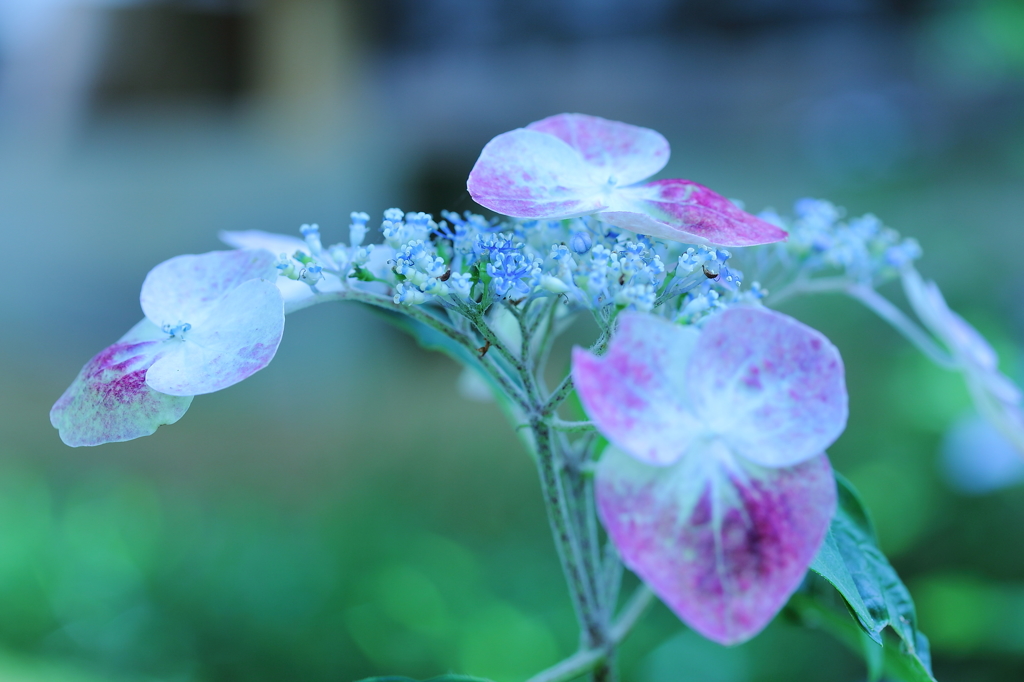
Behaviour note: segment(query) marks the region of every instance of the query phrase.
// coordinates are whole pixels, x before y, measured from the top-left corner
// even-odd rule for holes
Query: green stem
[[[550,423],[553,429],[568,433],[588,433],[596,430],[596,426],[591,421],[567,421],[553,416]]]
[[[640,618],[653,601],[654,595],[645,585],[641,585],[631,598],[612,627],[608,643],[604,649],[587,648],[580,651],[570,657],[530,678],[527,682],[568,682],[596,669],[609,657],[609,652],[613,651],[629,634]]]
[[[578,617],[589,645],[593,646],[604,641],[604,627],[599,615],[600,609],[591,590],[589,577],[585,572],[580,545],[575,530],[552,445],[550,426],[538,419],[534,419],[531,424],[536,450],[542,490],[552,531],[558,552]]]

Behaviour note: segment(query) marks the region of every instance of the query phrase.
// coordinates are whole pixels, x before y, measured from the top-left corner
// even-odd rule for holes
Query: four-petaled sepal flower
[[[623,313],[607,354],[600,357],[578,348],[573,355],[573,379],[587,413],[611,443],[597,467],[596,486],[597,508],[610,537],[626,563],[691,627],[714,641],[729,645],[750,639],[768,623],[797,588],[824,537],[835,508],[835,483],[824,451],[846,427],[847,399],[842,362],[837,350],[823,335],[784,315],[762,308],[738,307],[709,318],[700,331],[643,313]]]
[[[642,182],[662,169],[669,159],[669,144],[657,131],[584,114],[559,114],[497,136],[486,145],[469,176],[467,187],[474,201],[501,214],[521,218],[553,220],[595,214],[604,221],[630,231],[672,241],[741,247],[785,240],[787,232],[742,210],[731,201],[694,181],[675,179]]]
[[[66,445],[81,446],[129,440],[154,433],[158,426],[176,422],[188,408],[193,396],[220,390],[240,381],[269,364],[279,346],[284,326],[284,307],[281,293],[273,282],[277,277],[274,255],[261,249],[177,256],[156,266],[146,277],[140,298],[145,317],[120,340],[91,359],[53,407],[50,418]]]

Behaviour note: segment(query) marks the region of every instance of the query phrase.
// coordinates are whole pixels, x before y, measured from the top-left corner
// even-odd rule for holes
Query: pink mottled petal
[[[669,468],[648,466],[613,448],[606,449],[596,473],[596,499],[601,520],[625,563],[689,626],[711,640],[727,645],[740,643],[754,636],[768,624],[800,584],[825,535],[836,506],[835,484],[827,458],[823,454],[792,467],[764,468],[730,455],[722,441],[713,441],[704,448],[693,451]]]
[[[140,298],[143,310],[147,317],[157,325],[186,323],[195,325],[203,310],[223,295],[248,280],[261,279],[276,280],[278,273],[275,266],[276,255],[261,249],[210,252],[198,255],[184,255],[171,258],[152,269],[144,281]]]
[[[700,343],[689,364],[686,378],[698,417],[714,432],[722,435],[735,453],[764,466],[775,467],[787,466],[811,458],[824,451],[844,430],[848,414],[848,401],[842,360],[837,349],[819,332],[783,314],[763,308],[737,307],[713,317],[703,326]]]
[[[588,164],[578,152],[556,137],[532,130],[518,129],[497,136],[485,146],[470,174],[467,185],[470,195],[479,204],[504,215],[521,218],[558,219],[585,215],[606,207],[605,200],[601,195],[604,178],[597,178],[600,170]]]
[[[546,133],[559,138],[581,154],[587,163],[602,169],[603,181],[613,177],[618,185],[629,185],[646,179],[661,170],[668,161],[670,154],[669,142],[659,133],[650,129],[588,115],[568,113],[552,116],[528,125],[527,129]]]
[[[682,456],[700,428],[690,408],[685,383],[686,367],[699,337],[694,329],[682,327],[652,315],[636,313],[623,313],[608,350],[602,357],[579,348],[573,350],[572,373],[575,386],[586,411],[602,433],[613,443],[638,459],[656,465],[670,464]]]
[[[220,390],[241,381],[267,365],[273,357],[281,341],[284,325],[284,310],[282,296],[276,286],[264,280],[249,280],[236,287],[208,309],[205,316],[199,319],[194,329],[185,333],[184,339],[171,339],[177,347],[152,364],[146,381],[154,390],[173,395],[198,395]]]
[[[607,210],[600,213],[602,219],[624,229],[668,240],[687,243],[706,243],[728,247],[740,247],[771,243],[785,240],[788,234],[778,227],[742,210],[726,198],[697,183],[679,179],[667,179],[617,189],[612,203]]]
[[[124,441],[150,435],[161,425],[174,423],[186,412],[192,400],[192,396],[171,396],[156,392],[146,384],[147,369],[162,355],[167,337],[149,319],[144,319],[116,343],[102,351],[88,362],[71,385],[54,405],[50,413],[51,424],[58,429],[63,442],[70,446],[92,446],[110,442]]]

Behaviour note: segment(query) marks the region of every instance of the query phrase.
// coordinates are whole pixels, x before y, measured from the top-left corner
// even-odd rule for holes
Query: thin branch
[[[616,621],[611,628],[611,641],[616,644],[621,643],[630,632],[650,605],[654,602],[655,596],[652,590],[642,582],[635,590],[621,611]]]
[[[812,279],[801,277],[773,292],[768,295],[767,299],[773,306],[792,297],[805,294],[834,292],[839,293],[845,293],[850,286],[850,280],[844,277],[827,277]]]
[[[933,338],[899,308],[869,285],[854,283],[842,276],[816,279],[799,279],[780,289],[778,293],[769,296],[769,300],[774,304],[797,295],[811,293],[843,293],[860,302],[888,323],[930,359],[941,367],[952,370],[959,370],[959,364],[935,342]]]
[[[598,619],[599,609],[584,571],[580,547],[575,536],[564,489],[552,447],[550,426],[536,419],[530,423],[534,436],[543,495],[551,527],[578,618],[584,629],[588,643],[592,645],[602,642],[604,638],[603,623]]]
[[[959,364],[945,351],[936,344],[933,338],[890,301],[879,294],[871,287],[859,285],[849,287],[847,294],[858,300],[890,324],[930,359],[943,368],[954,370],[959,369]]]
[[[586,649],[580,651],[552,667],[545,670],[530,678],[527,682],[567,682],[577,678],[597,668],[607,658],[607,652],[623,641],[652,602],[654,595],[647,586],[642,584],[632,596],[612,628],[608,649]]]
[[[563,420],[557,417],[552,417],[551,422],[552,428],[559,431],[569,433],[583,433],[595,431],[597,427],[590,421],[569,421]]]
[[[471,353],[478,352],[476,340],[437,317],[421,306],[412,306],[396,303],[389,297],[358,290],[351,289],[335,292],[318,293],[311,297],[297,302],[288,308],[287,312],[293,312],[321,303],[339,301],[355,301],[407,316],[443,334],[462,346]],[[515,385],[510,377],[492,361],[481,360],[481,364],[495,380],[524,411],[530,411],[530,402],[525,394],[526,389]]]

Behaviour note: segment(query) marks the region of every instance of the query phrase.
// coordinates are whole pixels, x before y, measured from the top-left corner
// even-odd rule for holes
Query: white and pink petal
[[[610,178],[616,185],[629,185],[646,179],[664,168],[670,156],[669,143],[661,134],[651,129],[589,115],[565,112],[530,124],[525,128],[555,136],[577,151],[589,165],[601,170],[601,182],[607,182]]]
[[[790,317],[768,309],[756,307],[735,307],[711,318],[702,326],[700,342],[690,358],[685,382],[697,416],[710,430],[725,439],[735,453],[763,466],[775,467],[788,466],[816,456],[832,444],[845,429],[848,413],[848,401],[842,360],[838,351],[824,335]]]
[[[474,201],[485,207],[507,216],[536,219],[560,219],[590,214],[607,207],[602,192],[606,178],[600,177],[600,169],[588,164],[581,154],[557,137],[533,130],[517,129],[497,136],[484,147],[468,178],[467,188]]]
[[[610,538],[626,564],[689,626],[712,641],[727,645],[740,643],[753,637],[769,623],[800,584],[827,531],[836,503],[835,482],[827,459],[823,454],[792,467],[764,468],[730,455],[722,441],[710,441],[669,467],[652,467],[610,446],[598,465],[595,489],[599,514]]]
[[[771,243],[785,240],[788,234],[779,227],[744,211],[727,198],[695,182],[679,179],[667,179],[617,189],[608,208],[599,214],[602,219],[624,229],[672,241],[688,243],[704,243],[728,247],[740,247]]]
[[[194,326],[204,310],[222,296],[248,280],[261,279],[275,280],[278,275],[275,255],[263,249],[248,250],[217,251],[196,255],[181,255],[163,262],[152,269],[143,283],[140,299],[144,314],[158,326],[186,323]]]
[[[99,353],[86,364],[77,377],[50,410],[51,424],[59,430],[60,437],[68,446],[94,446],[104,443],[130,440],[153,434],[160,425],[176,423],[187,410],[192,400],[192,396],[171,396],[154,391],[146,382],[147,372],[166,350],[168,337],[148,319],[144,319],[117,342]]]
[[[205,310],[192,329],[179,338],[171,339],[168,343],[174,346],[149,368],[147,383],[156,390],[172,395],[197,395],[217,391],[239,382],[266,366],[273,359],[282,338],[284,326],[284,304],[280,290],[271,282],[256,279],[245,282],[230,291]]]
[[[697,434],[702,431],[689,403],[686,382],[687,366],[700,337],[695,329],[677,325],[654,315],[627,312],[621,315],[607,352],[601,357],[579,348],[573,350],[572,373],[575,387],[587,413],[605,437],[637,459],[656,465],[667,465],[681,457]]]

